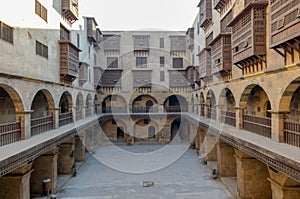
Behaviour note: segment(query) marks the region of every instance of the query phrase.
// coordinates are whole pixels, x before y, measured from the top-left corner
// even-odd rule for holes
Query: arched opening
[[[67,91],[63,93],[60,99],[59,105],[60,109],[59,118],[59,126],[62,126],[73,122],[72,107],[72,97],[69,92],[67,92]]]
[[[108,95],[102,102],[102,113],[123,113],[127,112],[127,105],[126,100],[121,96],[117,95],[113,94],[115,95]]]
[[[120,141],[124,141],[124,132],[123,127],[117,127],[117,140]]]
[[[207,117],[212,119],[215,120],[216,120],[216,100],[214,92],[211,90],[209,90],[207,96],[206,102],[207,110]]]
[[[15,113],[24,111],[22,102],[19,96],[16,92],[16,91],[11,88],[7,86],[3,85],[4,86],[0,86],[0,113],[1,111],[0,118],[0,146],[6,145],[17,141],[21,140],[21,117],[17,114]]]
[[[137,97],[133,100],[132,107],[132,112],[135,113],[139,113],[158,112],[158,106],[157,108],[158,103],[156,99],[153,97],[149,95],[141,95]]]
[[[222,121],[232,126],[236,126],[236,120],[235,103],[235,99],[231,91],[227,88],[226,88],[222,90],[219,101],[219,104],[222,105]]]
[[[187,112],[188,110],[188,103],[186,99],[183,96],[179,95],[171,95],[165,100],[164,104],[164,108],[166,112]]]
[[[241,108],[245,108],[243,116],[243,128],[254,133],[267,137],[271,138],[271,116],[268,112],[268,110],[271,110],[271,105],[268,97],[265,91],[258,85],[249,85],[244,91],[241,98],[240,105]]]
[[[105,138],[103,138],[113,142],[122,142],[126,141],[129,135],[126,132],[126,124],[122,121],[120,120],[110,119],[106,121],[102,121],[105,122],[101,124],[101,127],[105,135]]]
[[[86,100],[86,111],[85,115],[86,113],[86,117],[88,117],[92,115],[92,99],[90,94],[88,94]]]
[[[181,126],[181,119],[178,118],[174,120],[171,124],[171,132],[170,141],[175,142],[181,142],[181,136],[182,138],[181,134],[183,134],[179,131],[181,131],[180,124]]]
[[[84,99],[81,93],[80,92],[77,96],[76,101],[76,120],[79,120],[83,118],[82,112],[84,103]]]
[[[51,95],[48,91],[44,90],[41,90],[36,93],[31,105],[31,110],[33,111],[31,115],[31,136],[33,136],[50,130],[53,129],[54,125],[54,116],[52,112],[50,115],[50,110],[54,111],[54,103],[53,99]]]
[[[205,115],[205,100],[204,95],[201,91],[200,96],[200,115],[204,117]]]
[[[300,89],[299,82],[300,78],[295,79],[297,80],[292,81],[288,87],[286,89],[281,99],[279,106],[279,111],[281,111],[286,114],[285,115],[286,119],[284,122],[284,129],[283,142],[295,146],[300,147],[300,94]]]
[[[148,138],[151,139],[155,139],[156,135],[155,131],[155,127],[151,126],[148,128]]]

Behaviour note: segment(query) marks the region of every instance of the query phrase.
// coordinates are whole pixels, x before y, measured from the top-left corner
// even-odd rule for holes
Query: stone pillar
[[[234,156],[235,152],[233,147],[229,145],[224,142],[220,141],[218,141],[217,148],[217,154],[218,168],[218,172],[221,177],[236,177],[237,173],[236,166],[236,161]]]
[[[216,121],[221,123],[222,121],[222,111],[224,106],[222,105],[215,105],[216,109]]]
[[[73,117],[73,121],[76,122],[77,121],[76,114],[76,107],[72,107],[71,109]]]
[[[288,113],[290,112],[286,111],[282,112],[278,112],[268,111],[272,114],[271,119],[271,136],[272,140],[276,141],[277,142],[283,143],[284,141],[284,122]]]
[[[81,162],[85,161],[85,144],[84,146],[85,140],[85,136],[83,135],[81,136],[76,136],[75,139],[75,161],[77,162]]]
[[[75,138],[73,138],[68,141],[60,145],[57,167],[58,167],[58,174],[73,174],[74,170],[75,158],[74,160],[75,150]]]
[[[29,199],[30,197],[30,180],[32,169],[31,170],[32,164],[33,163],[30,163],[23,166],[4,176],[0,177],[0,198],[11,199]]]
[[[59,128],[59,114],[60,108],[54,108],[56,109],[51,109],[49,110],[50,114],[52,114],[54,118],[54,123],[53,128],[55,129]]]
[[[300,198],[300,182],[298,182],[294,180],[282,173],[269,168],[270,177],[269,180],[271,183],[272,195],[272,199],[293,199]]]
[[[171,126],[166,124],[163,125],[165,126],[160,126],[159,129],[160,129],[160,133],[159,133],[160,135],[158,141],[160,143],[169,143],[171,138]]]
[[[272,193],[271,192],[271,186],[269,180],[268,182],[269,175],[268,171],[267,166],[256,159],[252,157],[245,154],[239,150],[235,149],[235,153],[237,172],[237,185],[238,195],[241,199],[256,198],[261,198],[266,199],[271,198]]]
[[[243,113],[244,115],[245,108],[237,107],[235,107],[236,111],[236,128],[239,129],[243,129]]]
[[[204,143],[203,148],[204,146],[205,160],[208,161],[216,161],[217,159],[217,140],[218,138],[207,133],[206,132],[206,136],[204,138]]]
[[[43,179],[48,178],[50,179],[50,183],[51,193],[55,193],[56,184],[57,180],[57,161],[58,157],[59,147],[55,147],[55,148],[51,150],[39,157],[35,159],[32,166],[33,170],[31,177],[30,183],[30,187],[31,193],[36,194],[42,194],[43,192]]]
[[[206,103],[204,109],[204,114],[205,118],[208,118],[208,109],[209,107]]]
[[[82,119],[86,118],[86,108],[87,110],[86,106],[82,106]]]
[[[28,110],[30,111],[18,112],[16,113],[16,117],[20,119],[17,120],[21,122],[21,138],[22,140],[27,139],[29,139],[31,136],[31,115],[33,112],[32,110]]]

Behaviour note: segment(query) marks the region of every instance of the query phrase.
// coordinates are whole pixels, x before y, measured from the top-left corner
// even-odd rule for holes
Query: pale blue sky
[[[94,16],[96,19],[101,30],[124,30],[151,29],[179,30],[184,31],[191,27],[198,11],[197,5],[200,2],[196,0],[80,0],[81,14],[85,16]]]

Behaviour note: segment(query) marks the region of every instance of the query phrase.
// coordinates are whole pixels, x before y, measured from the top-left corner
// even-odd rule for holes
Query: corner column
[[[271,136],[272,140],[276,141],[277,142],[283,143],[284,141],[284,122],[286,118],[287,114],[289,114],[289,111],[276,112],[270,111],[268,111],[272,114],[271,117]]]

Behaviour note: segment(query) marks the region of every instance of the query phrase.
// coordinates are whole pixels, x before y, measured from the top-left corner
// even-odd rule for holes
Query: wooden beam
[[[293,54],[292,51],[285,46],[283,45],[278,45],[285,50],[287,52],[292,55]]]
[[[300,49],[296,46],[289,42],[286,42],[288,46],[289,46],[294,49],[300,53]]]
[[[265,63],[266,63],[266,59],[263,57],[259,55],[257,57],[262,61]]]
[[[273,48],[274,52],[275,51],[284,58],[285,58],[285,54],[281,52],[281,51],[276,48]]]

